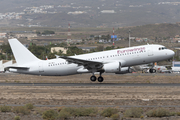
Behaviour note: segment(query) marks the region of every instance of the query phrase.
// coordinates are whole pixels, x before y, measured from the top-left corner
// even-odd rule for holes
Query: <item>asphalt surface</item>
[[[111,87],[122,86],[126,86],[141,87],[145,87],[143,86],[148,87],[174,87],[172,86],[180,87],[180,83],[0,83],[0,86],[74,86],[89,87],[93,87],[97,86],[95,87],[107,86]]]
[[[37,104],[33,106],[38,107],[86,107],[84,108],[93,107],[114,107],[127,108],[131,108],[135,107],[142,108],[154,108],[158,107],[169,108],[180,108],[180,106],[178,105],[137,105],[135,106],[131,105],[133,106],[129,105],[43,105]],[[12,107],[19,106],[25,106],[25,104],[0,104],[2,107],[3,105],[10,106],[14,106]]]

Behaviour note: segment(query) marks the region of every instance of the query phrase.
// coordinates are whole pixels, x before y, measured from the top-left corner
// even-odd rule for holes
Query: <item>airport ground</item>
[[[134,107],[139,107],[144,109],[145,111],[151,109],[160,107],[164,107],[171,110],[180,112],[180,84],[180,75],[178,74],[145,74],[137,73],[120,75],[122,74],[103,74],[104,79],[105,79],[103,83],[99,83],[97,82],[93,83],[89,80],[90,74],[85,74],[66,76],[40,76],[28,75],[16,74],[6,73],[8,74],[0,73],[0,84],[7,83],[6,85],[0,87],[0,105],[11,105],[9,106],[23,105],[29,103],[31,103],[38,107],[44,108],[55,108],[63,106],[68,107],[96,107],[100,108],[115,107],[123,111],[129,108]],[[37,84],[52,83],[54,84],[59,83],[64,83],[59,86],[55,85],[56,86],[46,85],[47,86],[35,85]],[[16,86],[20,83],[27,83],[24,85]],[[7,85],[13,83],[15,85]],[[176,117],[171,119],[177,119]]]

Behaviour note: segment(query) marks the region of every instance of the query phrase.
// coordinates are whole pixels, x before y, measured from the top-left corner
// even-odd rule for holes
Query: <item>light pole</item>
[[[130,34],[131,30],[129,28],[129,48],[130,46]]]

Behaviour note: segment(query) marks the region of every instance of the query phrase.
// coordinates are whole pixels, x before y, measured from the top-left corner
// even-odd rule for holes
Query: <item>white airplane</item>
[[[5,69],[7,69],[11,72],[26,74],[40,75],[55,76],[70,75],[74,74],[87,73],[92,73],[92,76],[90,78],[91,81],[96,81],[96,77],[94,74],[95,72],[99,72],[100,76],[98,77],[98,81],[101,82],[104,80],[102,76],[101,77],[102,73],[119,73],[128,70],[131,66],[150,63],[164,60],[169,59],[174,56],[174,52],[171,50],[161,45],[145,45],[139,46],[120,49],[106,51],[90,53],[86,54],[71,56],[61,56],[60,58],[45,60],[41,60],[39,59],[35,56],[16,39],[10,39],[8,40],[15,58],[17,63],[17,66],[10,66]]]

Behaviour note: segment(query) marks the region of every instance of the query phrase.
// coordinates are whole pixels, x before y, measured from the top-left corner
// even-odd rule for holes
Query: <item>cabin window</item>
[[[161,48],[158,49],[160,50],[168,49],[165,47],[161,47]]]

